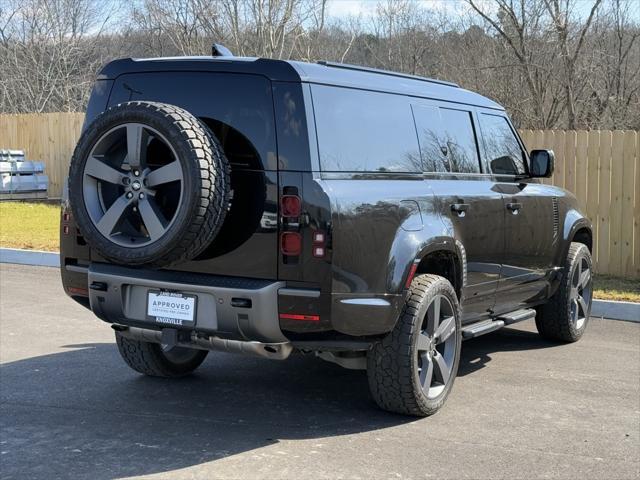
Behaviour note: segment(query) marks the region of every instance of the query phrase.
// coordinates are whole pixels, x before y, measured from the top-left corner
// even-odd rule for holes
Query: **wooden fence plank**
[[[565,137],[565,169],[564,173],[565,179],[565,188],[570,191],[575,192],[576,179],[575,176],[576,146],[576,138],[577,136],[575,131],[567,131]]]
[[[632,131],[628,131],[624,134],[623,157],[623,169],[621,196],[621,210],[622,218],[620,234],[621,266],[619,274],[630,278],[634,273],[635,268],[633,254],[634,243],[633,239],[634,219],[635,214],[632,214],[634,207],[635,193],[635,171],[637,167],[637,160],[635,156],[637,132]]]
[[[565,160],[565,132],[560,130],[555,132],[553,149],[555,156],[555,163],[554,174],[552,178],[552,183],[557,186],[564,188],[565,182],[564,172]]]
[[[586,213],[593,226],[593,237],[597,239],[598,233],[598,207],[599,185],[599,153],[600,131],[588,131],[587,160],[586,165],[582,166],[586,171],[586,193],[587,197],[585,205],[586,209]],[[597,262],[597,249],[592,254]]]
[[[553,149],[555,133],[553,130],[544,130],[543,133],[542,141],[540,149]],[[544,184],[552,185],[552,178],[546,178],[542,179]]]
[[[598,273],[606,274],[610,273],[609,268],[610,234],[610,206],[611,184],[611,163],[612,131],[600,131],[600,138],[599,158],[600,162],[599,187],[598,214],[598,235],[596,243],[598,263],[596,269]]]
[[[620,131],[613,131],[611,163],[611,201],[610,216],[611,220],[610,227],[610,272],[615,275],[619,275],[622,270],[622,253],[620,233],[622,228],[623,215],[622,214],[622,192],[624,171],[623,170],[624,132]]]
[[[585,207],[587,202],[587,172],[588,150],[588,132],[583,130],[577,131],[576,140],[575,167],[575,186],[573,191],[581,206]]]

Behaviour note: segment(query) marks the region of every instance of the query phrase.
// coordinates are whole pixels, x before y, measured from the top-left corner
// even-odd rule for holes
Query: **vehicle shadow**
[[[66,351],[3,364],[0,368],[1,478],[36,478],[81,477],[108,479],[168,472],[213,461],[290,439],[312,439],[379,430],[419,420],[380,411],[369,396],[365,372],[346,370],[310,356],[295,355],[285,363],[212,352],[197,373],[181,379],[168,380],[141,376],[128,369],[121,360],[114,343],[66,345]],[[554,345],[529,332],[507,330],[464,343],[459,375],[473,373],[490,361],[490,352],[546,348]]]
[[[368,394],[366,375],[361,371],[350,371],[309,356],[297,355],[285,363],[212,352],[196,373],[185,378],[169,380],[140,376],[124,365],[114,344],[98,343],[82,345],[67,345],[65,352],[36,357],[5,364],[0,367],[1,478],[77,478],[108,479],[168,472],[213,461],[290,439],[308,439],[344,435],[393,427],[416,419],[379,411]]]
[[[491,354],[498,352],[533,350],[557,347],[562,345],[543,339],[537,332],[513,328],[506,327],[499,330],[474,339],[462,342],[462,353],[458,371],[458,377],[464,376],[474,373],[483,368],[492,360]]]

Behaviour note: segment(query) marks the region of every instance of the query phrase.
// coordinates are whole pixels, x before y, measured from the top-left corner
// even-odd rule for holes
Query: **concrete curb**
[[[8,263],[39,266],[56,267],[60,266],[59,254],[54,252],[37,251],[5,248],[0,248],[0,263]],[[602,317],[606,319],[622,320],[636,322],[640,322],[640,303],[614,301],[594,300],[592,304],[591,316]]]
[[[615,301],[593,300],[591,312],[591,316],[602,317],[609,319],[630,321],[633,322],[640,322],[640,303],[627,302],[621,301]]]
[[[28,250],[4,248],[0,248],[0,263],[10,263],[36,266],[59,267],[60,263],[59,254],[55,252],[51,252],[32,250]]]

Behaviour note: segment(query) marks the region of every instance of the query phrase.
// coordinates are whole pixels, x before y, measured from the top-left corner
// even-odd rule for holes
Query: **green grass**
[[[59,206],[45,203],[9,202],[0,202],[0,246],[4,247],[54,251],[59,251]],[[594,278],[594,299],[640,302],[640,281],[624,279],[596,274]]]
[[[37,203],[2,201],[0,205],[0,246],[10,248],[16,248],[53,251],[59,251],[59,222],[60,208],[58,204]]]
[[[602,275],[596,275],[594,278],[594,297],[598,299],[607,300],[627,301],[640,303],[640,280],[630,280],[614,277]]]

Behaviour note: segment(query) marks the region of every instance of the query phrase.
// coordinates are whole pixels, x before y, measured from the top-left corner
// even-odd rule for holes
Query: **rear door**
[[[109,101],[110,105],[133,100],[157,101],[182,107],[204,121],[214,132],[221,143],[231,166],[232,203],[223,226],[212,244],[196,259],[173,268],[179,270],[255,278],[276,279],[278,256],[278,202],[277,155],[272,86],[268,79],[259,75],[199,72],[161,72],[157,73],[132,73],[119,76],[116,80]]]
[[[497,181],[496,185],[503,194],[505,222],[505,252],[497,296],[500,302],[496,306],[496,312],[500,313],[515,310],[535,301],[545,292],[553,265],[553,257],[558,238],[557,202],[550,187],[527,178],[527,157],[512,125],[504,114],[483,112],[478,115],[483,135],[487,168],[494,174]]]
[[[492,177],[484,172],[481,166],[476,131],[474,108],[433,102],[417,101],[412,106],[417,129],[421,153],[428,181],[436,195],[441,215],[450,225],[457,240],[466,254],[467,276],[463,294],[463,323],[488,317],[495,301],[495,293],[500,275],[501,259],[504,249],[504,208],[501,193],[496,190]]]

